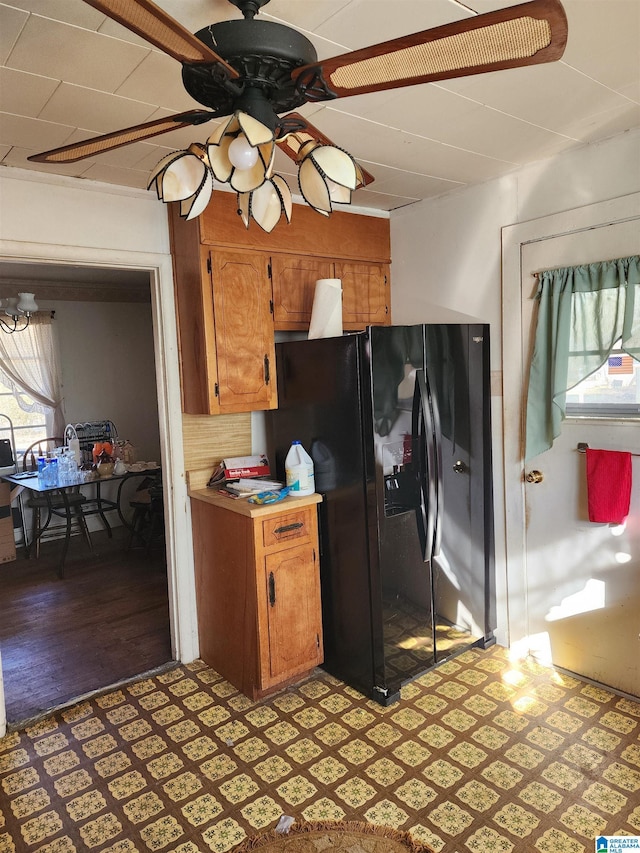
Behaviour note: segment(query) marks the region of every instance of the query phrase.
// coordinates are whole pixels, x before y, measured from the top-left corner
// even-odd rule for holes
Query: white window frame
[[[634,402],[610,402],[604,403],[572,402],[566,401],[566,417],[573,419],[587,418],[592,419],[636,419],[640,420],[640,397]],[[609,354],[609,357],[630,355],[626,351],[621,349],[621,341],[618,340]],[[586,377],[582,382],[575,386],[567,392],[567,396],[573,393],[584,383],[588,382],[590,377]],[[640,381],[640,362],[634,361],[636,376]]]

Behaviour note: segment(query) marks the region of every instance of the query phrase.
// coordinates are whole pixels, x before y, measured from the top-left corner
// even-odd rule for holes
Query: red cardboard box
[[[223,459],[222,463],[224,468],[224,479],[227,480],[243,478],[253,478],[270,475],[270,469],[267,457],[263,454],[244,457],[238,457]]]
[[[223,483],[242,478],[247,479],[254,479],[260,477],[266,477],[270,476],[270,469],[267,457],[262,454],[244,457],[238,457],[223,459],[219,465],[215,468],[211,477],[208,483],[208,487],[213,488],[219,488]]]

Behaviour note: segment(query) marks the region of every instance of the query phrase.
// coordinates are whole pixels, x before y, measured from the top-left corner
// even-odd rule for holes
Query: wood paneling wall
[[[242,456],[251,454],[251,413],[207,416],[183,414],[183,436],[185,460],[185,469],[188,473],[189,485],[194,488],[200,488],[205,486],[215,466],[225,457]]]

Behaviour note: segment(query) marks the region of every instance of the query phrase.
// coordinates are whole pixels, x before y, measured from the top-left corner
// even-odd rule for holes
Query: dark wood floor
[[[64,580],[56,573],[62,546],[61,540],[43,543],[39,559],[26,560],[21,548],[16,561],[0,565],[0,646],[8,722],[12,727],[80,696],[166,664],[171,658],[166,566],[163,543],[154,544],[147,555],[142,547],[125,551],[127,537],[123,528],[116,528],[111,541],[102,530],[92,534],[95,554],[91,555],[82,539],[73,536],[66,563]]]

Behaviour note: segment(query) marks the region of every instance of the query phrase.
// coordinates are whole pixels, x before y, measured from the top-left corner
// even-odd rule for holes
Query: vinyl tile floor
[[[403,688],[400,702],[383,708],[319,669],[308,679],[261,702],[251,702],[200,660],[115,689],[60,711],[0,740],[0,853],[39,853],[167,851],[174,853],[226,853],[251,836],[274,827],[283,813],[299,820],[359,820],[403,830],[438,853],[536,853],[592,853],[597,835],[640,835],[640,703],[529,661],[514,664],[504,648],[467,650]]]

